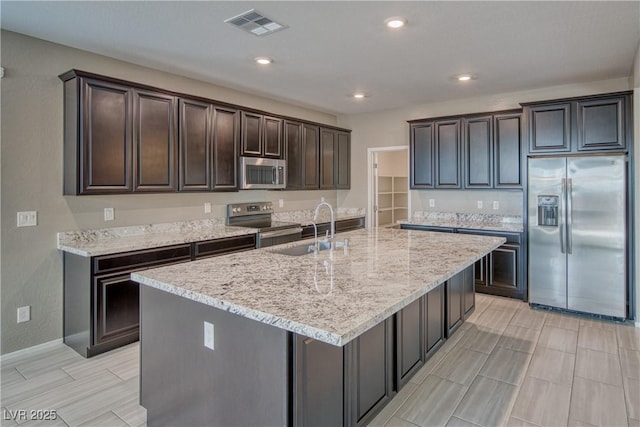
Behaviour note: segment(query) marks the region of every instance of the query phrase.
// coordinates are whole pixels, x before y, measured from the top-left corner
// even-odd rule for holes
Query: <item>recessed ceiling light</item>
[[[266,57],[256,57],[255,59],[256,63],[260,64],[261,65],[268,65],[274,62],[272,58]]]
[[[353,96],[353,98],[358,99],[362,99],[366,97],[367,96],[363,93],[354,93]]]
[[[393,29],[401,28],[407,24],[407,20],[405,18],[399,17],[393,17],[389,18],[384,21],[386,26]]]
[[[468,74],[463,74],[458,76],[457,75],[457,80],[460,81],[468,81],[476,79],[472,75]]]

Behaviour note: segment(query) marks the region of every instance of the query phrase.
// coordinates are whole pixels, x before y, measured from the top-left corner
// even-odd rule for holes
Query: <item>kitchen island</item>
[[[416,341],[426,340],[433,307],[442,307],[437,316],[451,327],[451,312],[463,315],[458,277],[468,277],[474,262],[504,243],[504,238],[385,229],[351,231],[339,236],[350,240],[347,247],[299,256],[278,253],[281,248],[300,244],[290,244],[133,273],[130,277],[141,285],[141,405],[147,408],[148,425],[361,425],[369,421],[388,401],[403,383],[398,379],[409,370],[399,367],[407,357],[398,350],[413,347],[407,338],[408,319],[417,319]],[[439,322],[443,339],[454,330]],[[420,346],[417,363],[426,359],[426,348]],[[431,294],[440,296],[435,303],[424,300]]]

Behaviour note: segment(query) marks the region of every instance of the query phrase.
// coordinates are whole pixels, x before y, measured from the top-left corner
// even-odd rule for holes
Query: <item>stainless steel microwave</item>
[[[285,160],[277,159],[250,157],[246,157],[240,156],[240,189],[284,189],[286,186],[286,177],[287,173]]]

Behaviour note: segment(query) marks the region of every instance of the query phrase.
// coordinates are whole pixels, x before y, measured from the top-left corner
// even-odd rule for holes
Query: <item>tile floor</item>
[[[531,309],[523,302],[477,294],[476,311],[378,415],[371,426],[518,426],[640,426],[640,328]],[[14,357],[3,358],[1,365],[1,394],[2,426],[146,426],[146,412],[138,403],[139,348],[137,343],[87,360],[62,344]],[[53,422],[14,420],[11,416],[21,409],[56,409],[57,419]]]

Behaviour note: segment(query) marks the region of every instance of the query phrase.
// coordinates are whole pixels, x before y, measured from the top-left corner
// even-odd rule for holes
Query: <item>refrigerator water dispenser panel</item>
[[[558,196],[540,195],[538,198],[538,226],[551,226],[558,227],[558,210],[559,198]]]

